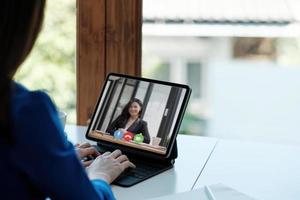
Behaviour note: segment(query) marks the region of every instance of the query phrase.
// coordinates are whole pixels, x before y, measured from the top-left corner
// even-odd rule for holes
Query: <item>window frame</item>
[[[124,1],[112,0],[77,0],[77,50],[76,59],[77,79],[76,83],[77,91],[77,125],[87,125],[94,109],[95,104],[98,98],[101,89],[105,81],[106,75],[111,72],[120,73],[137,76],[141,76],[141,55],[142,33],[142,0],[128,0]]]

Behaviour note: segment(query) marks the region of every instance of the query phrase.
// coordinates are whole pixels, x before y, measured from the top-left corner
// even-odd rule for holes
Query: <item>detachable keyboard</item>
[[[136,168],[130,168],[121,174],[113,183],[113,184],[125,187],[127,187],[131,186],[151,177],[160,173],[173,167],[173,164],[169,163],[165,163],[158,160],[144,161],[146,160],[141,161],[130,159],[136,166]]]

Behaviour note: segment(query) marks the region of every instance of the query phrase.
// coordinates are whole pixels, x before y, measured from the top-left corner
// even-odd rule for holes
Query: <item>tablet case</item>
[[[131,176],[131,174],[126,171],[117,178],[113,183],[113,184],[124,187],[129,187],[152,177],[167,170],[172,168],[175,162],[175,160],[178,156],[177,141],[176,139],[175,142],[173,146],[169,157],[163,160],[158,160],[154,158],[145,157],[138,155],[138,156],[130,154],[125,153],[132,162],[136,164],[135,162],[144,163],[144,165],[137,165],[137,168],[140,167],[144,169],[134,169],[137,171],[143,172],[143,174],[139,173],[138,176]],[[114,149],[109,147],[105,147],[101,144],[97,143],[97,148],[100,152],[113,151]],[[152,165],[151,169],[150,170],[149,165]],[[139,172],[134,172],[137,173]]]

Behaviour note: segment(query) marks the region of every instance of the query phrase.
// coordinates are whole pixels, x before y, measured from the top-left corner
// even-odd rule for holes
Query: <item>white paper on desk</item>
[[[214,195],[217,200],[255,200],[254,198],[247,195],[229,187],[225,185],[221,184],[217,184],[209,186]]]
[[[209,200],[204,191],[204,188],[200,188],[200,189],[190,191],[181,193],[174,194],[151,199],[152,200]]]
[[[209,186],[216,199],[217,200],[255,200],[255,199],[249,196],[231,188],[222,184],[217,184]],[[169,199],[176,200],[209,200],[209,199],[204,189],[205,188],[202,188],[198,189],[186,192],[174,194],[174,195],[163,196],[161,197],[150,199],[153,200],[171,200]]]

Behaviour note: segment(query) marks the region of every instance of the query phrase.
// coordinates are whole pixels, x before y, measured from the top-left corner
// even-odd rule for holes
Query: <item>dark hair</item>
[[[42,25],[46,0],[1,0],[0,13],[0,64],[1,68],[0,79],[0,94],[1,98],[0,107],[0,128],[1,132],[0,137],[10,143],[12,139],[12,134],[10,134],[10,128],[11,124],[10,119],[10,101],[12,89],[12,79],[18,68],[28,55],[30,52],[36,40]]]
[[[134,104],[134,102],[138,103],[141,108],[140,112],[139,113],[139,118],[142,113],[143,109],[143,103],[141,102],[142,101],[136,98],[134,98],[128,102],[125,106],[122,111],[121,116],[127,120],[127,118],[128,120],[130,116],[129,111],[129,109],[133,102]]]

